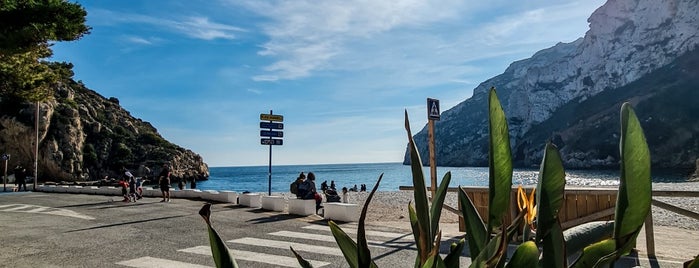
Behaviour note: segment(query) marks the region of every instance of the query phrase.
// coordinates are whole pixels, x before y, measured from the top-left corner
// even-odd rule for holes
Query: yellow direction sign
[[[279,122],[283,122],[283,116],[281,115],[264,114],[260,114],[260,120],[271,121]]]

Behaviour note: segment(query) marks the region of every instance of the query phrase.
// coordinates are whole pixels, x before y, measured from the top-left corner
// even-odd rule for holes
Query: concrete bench
[[[219,198],[219,192],[214,190],[203,190],[199,195],[200,198],[207,201],[217,201]]]
[[[237,204],[238,195],[236,192],[232,191],[228,191],[224,190],[219,192],[218,200],[215,201],[217,201],[226,203],[230,203]]]
[[[291,198],[293,199],[289,199],[289,214],[300,215],[304,216],[311,215],[316,213],[316,201],[313,199],[295,199]]]
[[[83,187],[78,185],[72,185],[74,186],[69,186],[66,191],[68,193],[73,193],[77,194],[78,193],[82,193]]]
[[[262,208],[268,210],[283,212],[285,208],[286,204],[284,196],[262,196]]]
[[[240,196],[240,205],[241,205],[253,208],[257,208],[261,207],[261,195],[257,193],[245,193]]]
[[[347,222],[352,222],[358,220],[358,216],[357,212],[358,206],[357,204],[342,203],[336,202],[332,202],[328,203],[324,203],[324,213],[323,217],[326,219]]]
[[[178,195],[177,193],[178,198],[186,198],[190,199],[202,197],[202,193],[200,190],[196,189],[185,189],[180,191],[179,191]],[[171,189],[171,195],[173,191]]]

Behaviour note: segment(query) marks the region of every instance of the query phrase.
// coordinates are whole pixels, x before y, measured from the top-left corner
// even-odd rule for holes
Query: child
[[[122,189],[122,194],[124,198],[122,201],[125,202],[129,202],[129,198],[127,193],[127,189],[129,185],[124,178],[120,178],[119,183],[119,185]]]

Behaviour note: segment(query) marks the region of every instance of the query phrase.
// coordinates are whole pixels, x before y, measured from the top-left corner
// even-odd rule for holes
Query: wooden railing
[[[564,201],[559,216],[563,230],[574,226],[593,221],[608,220],[614,220],[615,208],[618,190],[607,188],[590,188],[566,187]],[[466,193],[472,201],[481,218],[487,221],[488,209],[489,188],[485,187],[463,187]],[[691,211],[660,201],[653,199],[651,205],[688,217],[699,220],[699,213]],[[650,213],[645,223],[647,251],[648,256],[655,256],[655,252],[653,226],[652,213]],[[694,198],[699,197],[699,192],[654,190],[652,193],[653,197],[683,197]],[[511,201],[510,212],[506,215],[504,223],[509,224],[517,211],[516,188],[513,188],[511,194]],[[459,231],[465,231],[465,223],[459,207],[459,210],[448,209],[459,216]],[[413,186],[400,186],[398,190],[414,190]],[[459,188],[448,188],[448,192],[457,192]],[[526,188],[527,193],[530,193],[533,188]],[[427,190],[429,193],[429,186]]]

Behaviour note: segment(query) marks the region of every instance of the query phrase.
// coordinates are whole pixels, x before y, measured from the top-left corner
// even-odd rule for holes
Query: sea
[[[333,180],[337,188],[347,187],[349,189],[356,185],[358,189],[364,183],[368,190],[372,189],[379,177],[383,175],[378,191],[398,191],[400,186],[413,186],[411,166],[400,163],[365,163],[363,164],[333,164],[311,165],[272,165],[270,177],[269,166],[210,167],[210,177],[205,181],[197,182],[197,188],[204,190],[229,190],[239,192],[289,192],[289,186],[298,176],[302,171],[306,174],[312,171],[315,175],[317,188],[325,180],[329,186]],[[465,186],[488,186],[488,167],[437,167],[437,178],[439,183],[447,172],[451,172],[451,180],[450,187]],[[566,170],[566,184],[573,186],[613,186],[619,184],[619,170]],[[537,183],[538,169],[515,169],[513,173],[513,185],[531,185]],[[652,177],[653,182],[677,182],[686,181],[685,177],[680,174],[667,171],[653,172]],[[423,171],[426,185],[430,186],[430,167],[423,167]]]

